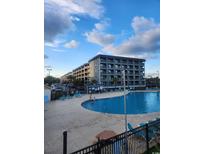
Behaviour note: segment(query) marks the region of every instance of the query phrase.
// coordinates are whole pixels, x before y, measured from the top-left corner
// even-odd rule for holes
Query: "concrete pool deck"
[[[67,99],[63,101],[59,100],[57,101],[53,101],[49,104],[45,104],[44,113],[44,150],[45,154],[62,154],[63,147],[62,136],[63,131],[68,130],[68,151],[69,153],[90,145],[96,140],[95,136],[100,132],[104,130],[111,130],[117,133],[117,134],[121,133],[125,131],[124,124],[124,116],[116,114],[108,114],[91,111],[86,109],[81,106],[81,103],[89,99],[90,95],[86,94],[79,98]],[[154,113],[143,114],[133,115],[128,115],[128,121],[134,125],[151,120],[155,119],[155,118],[160,116],[159,111]],[[104,98],[118,96],[123,95],[123,92],[108,92],[110,93],[94,94],[93,95],[96,99],[100,98]],[[154,92],[157,90],[149,90],[149,92]],[[143,91],[137,91],[140,92],[145,92]]]

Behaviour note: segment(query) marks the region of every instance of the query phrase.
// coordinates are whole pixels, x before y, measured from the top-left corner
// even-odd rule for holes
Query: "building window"
[[[133,71],[129,71],[129,74],[133,74]]]
[[[135,85],[139,85],[139,81],[135,81]]]

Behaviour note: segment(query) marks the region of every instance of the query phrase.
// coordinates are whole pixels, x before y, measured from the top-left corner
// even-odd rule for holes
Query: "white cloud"
[[[57,47],[62,43],[65,41],[63,40],[54,40],[51,42],[45,42],[44,45],[50,47],[56,48]]]
[[[108,55],[108,53],[103,51],[99,51],[95,54],[98,55],[102,54],[105,55],[105,54]]]
[[[74,48],[78,47],[79,43],[77,41],[73,40],[72,40],[69,42],[65,43],[64,47],[69,48]]]
[[[93,43],[103,46],[107,45],[113,42],[115,38],[113,35],[104,33],[102,32],[96,31],[95,29],[90,32],[85,33],[85,35],[87,39],[87,41]]]
[[[105,46],[110,44],[113,43],[114,39],[115,41],[115,36],[111,34],[105,33],[104,31],[109,25],[108,20],[104,20],[99,23],[96,23],[95,26],[96,27],[89,32],[87,32],[84,34],[86,37],[87,41],[93,43],[97,44],[101,46]]]
[[[139,17],[137,16],[133,18],[131,25],[135,32],[135,33],[142,32],[146,31],[150,29],[157,28],[159,25],[154,22],[154,19],[150,18],[152,19],[147,19],[143,17]]]
[[[80,21],[80,18],[72,16],[70,16],[70,19],[73,21]]]
[[[104,10],[100,0],[77,0],[79,1],[73,0],[45,0],[45,6],[44,4],[45,10],[44,25],[45,41],[50,42],[54,40],[56,36],[60,34],[64,34],[67,32],[75,30],[75,26],[74,22],[76,21],[80,21],[80,16],[88,16],[92,18],[99,19],[103,16]]]
[[[135,33],[127,39],[125,40],[120,44],[116,46],[115,46],[112,44],[106,46],[101,50],[108,52],[112,52],[112,54],[119,55],[133,56],[141,58],[151,58],[155,57],[155,53],[159,51],[160,47],[160,42],[159,44],[160,38],[160,27],[159,25],[155,23],[153,19],[147,19],[143,17],[134,17],[132,22],[131,25]]]
[[[101,4],[101,0],[45,0],[46,2],[50,2],[50,3],[55,5],[59,7],[61,10],[67,14],[87,15],[93,18],[99,19],[103,15],[104,11],[104,9],[102,5]]]
[[[45,38],[44,36],[45,41],[50,42],[52,42],[55,38],[56,35],[65,33],[67,31],[73,31],[75,28],[75,26],[72,20],[70,19],[68,14],[61,9],[60,9],[59,5],[51,0],[45,0],[44,9],[45,10],[44,15],[44,28]]]
[[[104,20],[100,22],[95,24],[95,29],[99,31],[103,31],[108,27],[110,23],[108,22],[111,22],[107,19],[108,20]]]
[[[56,45],[55,45],[51,42],[45,42],[44,45],[48,47],[56,47]]]
[[[57,52],[67,52],[65,50],[53,48],[52,51]]]
[[[103,52],[101,51],[99,51],[95,54],[98,55],[103,54]]]

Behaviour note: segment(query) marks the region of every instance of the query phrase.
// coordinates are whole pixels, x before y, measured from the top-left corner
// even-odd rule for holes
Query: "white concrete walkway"
[[[66,130],[68,131],[68,152],[72,152],[87,146],[91,145],[95,139],[96,134],[106,129],[112,130],[117,133],[121,133],[125,131],[124,124],[124,115],[105,114],[92,111],[86,109],[81,106],[81,103],[89,99],[89,95],[85,95],[80,98],[75,98],[63,101],[53,101],[52,103],[45,105],[44,126],[44,142],[45,154],[62,154],[63,145],[62,136],[63,131]],[[136,125],[142,122],[148,121],[160,116],[159,112],[155,113],[144,114],[134,115],[128,115],[128,121]],[[103,98],[108,97],[119,96],[123,94],[122,92],[111,92],[113,93],[94,94],[95,98]]]

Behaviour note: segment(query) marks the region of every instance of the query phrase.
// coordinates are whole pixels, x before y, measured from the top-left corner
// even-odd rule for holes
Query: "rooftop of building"
[[[81,65],[72,71],[75,71],[81,68],[85,68],[83,67],[90,65],[87,63],[83,63],[85,64]]]
[[[72,75],[73,72],[72,71],[65,74],[60,77],[61,78],[71,75]]]
[[[139,60],[145,61],[145,59],[132,57],[120,56],[110,55],[106,55],[101,54],[97,55],[89,60],[88,62],[89,62],[100,57],[104,57],[107,58],[105,57],[112,58],[118,58],[122,59],[122,58],[126,59],[130,59]]]

